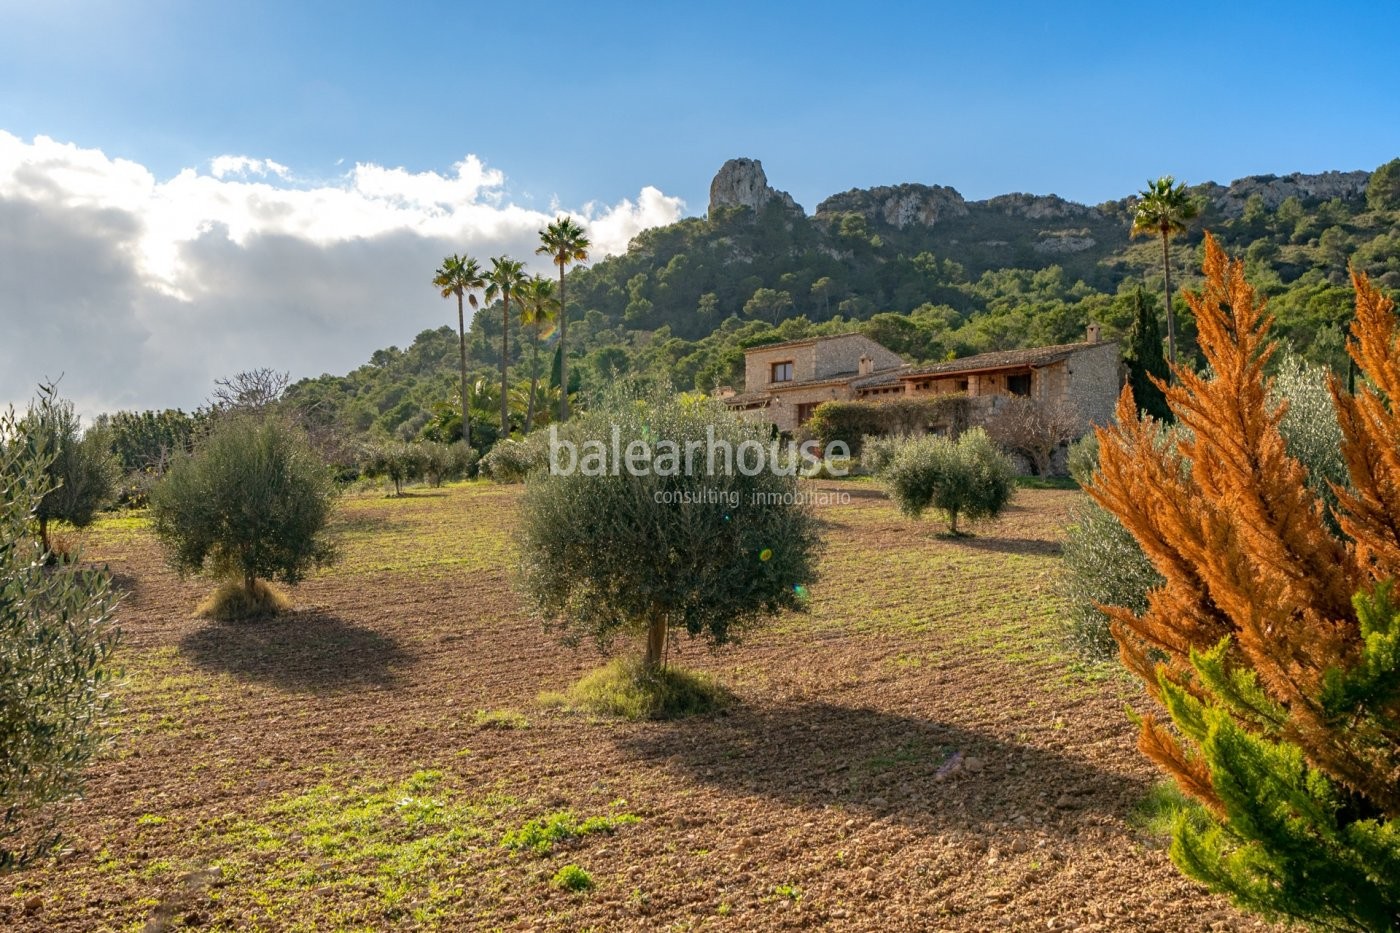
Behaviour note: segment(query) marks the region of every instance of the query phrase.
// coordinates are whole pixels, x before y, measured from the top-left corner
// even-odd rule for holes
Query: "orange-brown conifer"
[[[1231,692],[1229,706],[1239,725],[1259,736],[1299,746],[1309,764],[1351,790],[1363,807],[1391,818],[1400,814],[1400,712],[1390,698],[1383,709],[1350,709],[1342,717],[1327,692],[1337,673],[1356,665],[1364,642],[1353,596],[1400,573],[1400,348],[1393,305],[1356,274],[1357,316],[1348,350],[1371,384],[1352,397],[1334,380],[1332,388],[1344,434],[1344,455],[1355,489],[1339,490],[1341,537],[1328,528],[1324,503],[1306,486],[1306,468],[1288,455],[1279,426],[1286,404],[1270,405],[1265,366],[1274,351],[1264,301],[1244,279],[1243,264],[1231,261],[1208,234],[1203,290],[1189,296],[1208,369],[1205,376],[1180,368],[1166,398],[1182,429],[1174,433],[1149,420],[1140,421],[1129,388],[1119,399],[1117,425],[1099,430],[1100,468],[1088,492],[1133,534],[1166,582],[1149,595],[1148,610],[1140,616],[1119,607],[1107,607],[1124,661],[1161,701],[1169,687],[1195,697],[1221,692],[1220,684],[1203,684],[1199,657],[1230,638],[1223,666],[1230,672],[1253,672],[1247,687]],[[1143,751],[1170,771],[1185,791],[1219,810],[1208,770],[1192,740],[1145,716],[1139,743]]]

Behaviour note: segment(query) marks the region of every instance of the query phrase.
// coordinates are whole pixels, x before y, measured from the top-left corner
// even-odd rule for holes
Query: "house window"
[[[786,361],[771,364],[771,382],[775,383],[793,381],[793,361]]]
[[[1031,374],[1019,374],[1007,376],[1007,389],[1010,394],[1019,396],[1028,397],[1031,393]]]
[[[811,419],[819,403],[800,403],[797,407],[797,420],[799,425],[804,424]]]

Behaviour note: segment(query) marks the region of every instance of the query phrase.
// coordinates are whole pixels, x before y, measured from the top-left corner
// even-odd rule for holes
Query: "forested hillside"
[[[570,388],[584,399],[618,373],[668,378],[680,389],[741,383],[743,348],[772,340],[857,329],[914,361],[1079,339],[1090,320],[1102,324],[1107,338],[1120,335],[1131,321],[1131,294],[1141,286],[1160,299],[1163,285],[1161,240],[1129,237],[1135,196],[1090,207],[1047,196],[1015,194],[971,203],[950,188],[914,185],[851,191],[826,199],[811,216],[767,184],[759,164],[740,160],[720,171],[707,214],[643,232],[625,253],[568,273]],[[1251,278],[1269,297],[1282,334],[1306,357],[1340,368],[1344,333],[1354,303],[1346,267],[1353,262],[1385,289],[1400,290],[1400,163],[1400,159],[1368,172],[1256,177],[1190,189],[1202,213],[1170,244],[1174,291],[1194,285],[1203,233],[1209,229],[1230,252],[1247,257]],[[439,433],[456,401],[456,332],[446,325],[418,335],[407,349],[379,349],[354,373],[302,380],[290,396],[324,423],[354,432],[410,436]],[[479,311],[470,326],[468,351],[475,408],[487,433],[499,400],[500,308]],[[522,408],[532,370],[546,380],[559,370],[553,333],[520,329],[517,315],[511,336],[512,406]],[[1184,354],[1194,358],[1193,326],[1185,302],[1177,301]],[[435,257],[425,257],[425,286]]]

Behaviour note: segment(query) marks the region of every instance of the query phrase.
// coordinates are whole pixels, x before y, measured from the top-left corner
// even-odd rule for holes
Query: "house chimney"
[[[1101,339],[1101,328],[1099,324],[1090,322],[1087,327],[1086,338],[1088,343],[1098,343]]]
[[[863,376],[868,375],[873,371],[873,366],[874,362],[872,357],[867,354],[863,354],[859,359],[858,368],[858,374]]]

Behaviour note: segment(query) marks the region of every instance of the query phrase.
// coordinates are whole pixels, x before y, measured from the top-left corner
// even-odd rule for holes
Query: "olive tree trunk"
[[[647,635],[646,651],[644,665],[646,671],[651,672],[658,670],[661,666],[666,642],[667,624],[663,617],[658,617],[649,624]]]

